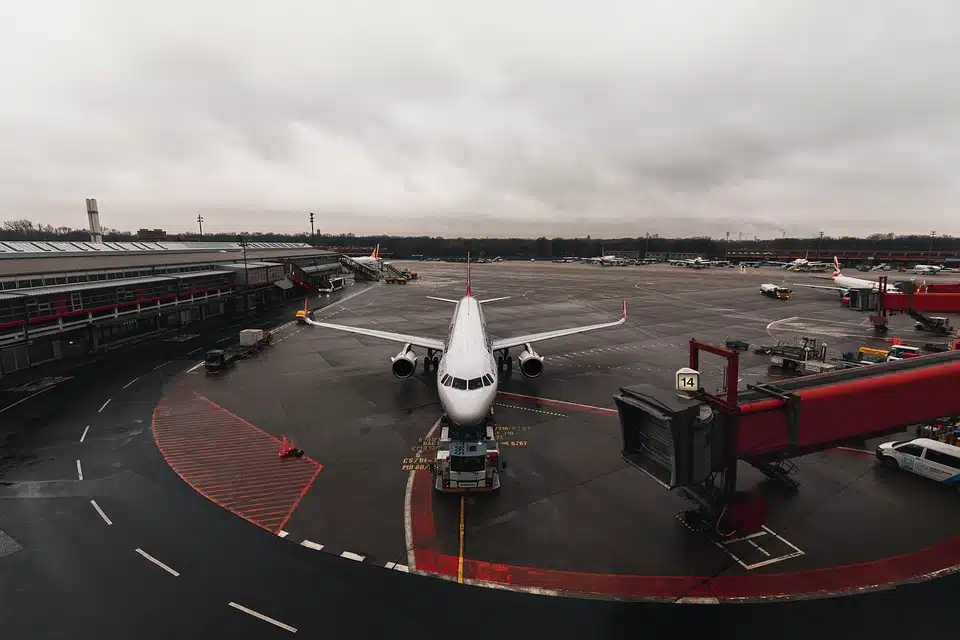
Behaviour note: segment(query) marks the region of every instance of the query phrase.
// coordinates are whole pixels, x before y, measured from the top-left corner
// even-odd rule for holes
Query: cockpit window
[[[483,376],[484,386],[491,386],[493,383],[493,378],[490,374],[486,374]]]
[[[483,387],[483,378],[474,378],[469,381],[469,390],[473,390],[478,389]]]
[[[467,390],[467,381],[463,379],[455,378],[453,380],[453,388],[460,390]]]
[[[448,387],[452,386],[452,382],[453,378],[449,375],[445,375],[441,381],[441,384]]]

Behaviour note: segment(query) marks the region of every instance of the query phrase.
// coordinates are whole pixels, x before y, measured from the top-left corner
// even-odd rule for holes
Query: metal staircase
[[[354,273],[355,280],[379,281],[382,276],[381,271],[373,267],[358,262],[342,254],[339,259],[342,265]]]
[[[382,268],[385,273],[396,277],[405,277],[404,271],[403,272],[392,265],[392,264],[384,262],[382,264]]]

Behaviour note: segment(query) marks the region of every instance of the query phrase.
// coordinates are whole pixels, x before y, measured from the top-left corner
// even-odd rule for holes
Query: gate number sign
[[[679,392],[696,392],[699,388],[699,372],[691,368],[680,368],[676,373],[676,390]]]

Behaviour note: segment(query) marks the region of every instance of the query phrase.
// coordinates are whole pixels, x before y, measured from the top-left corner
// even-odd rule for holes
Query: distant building
[[[165,230],[161,229],[140,229],[137,233],[137,239],[140,241],[153,242],[162,241],[167,239],[167,234]]]
[[[627,259],[631,259],[635,260],[640,258],[640,250],[610,250],[609,254],[619,258]]]

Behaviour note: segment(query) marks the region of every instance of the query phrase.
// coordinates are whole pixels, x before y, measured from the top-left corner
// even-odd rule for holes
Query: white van
[[[948,485],[960,486],[960,447],[950,445],[926,438],[919,438],[909,441],[897,441],[880,444],[876,452],[877,458],[886,465],[903,469]]]

